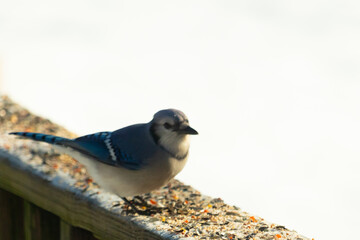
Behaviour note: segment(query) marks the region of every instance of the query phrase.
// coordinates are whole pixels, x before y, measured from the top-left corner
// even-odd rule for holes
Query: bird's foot
[[[113,202],[112,203],[112,207],[111,205],[110,209],[118,207],[121,205],[120,202],[121,201],[115,201]]]
[[[143,199],[139,196],[135,196],[132,200],[129,200],[125,198],[122,198],[128,206],[127,207],[126,211],[129,212],[136,213],[140,215],[144,215],[149,216],[160,212],[164,209],[150,205]]]

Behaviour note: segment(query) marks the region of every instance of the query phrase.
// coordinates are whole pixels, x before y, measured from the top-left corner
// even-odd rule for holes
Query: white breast
[[[70,148],[54,145],[58,151],[69,155],[77,160],[85,166],[90,176],[104,189],[110,192],[112,192],[122,197],[129,197],[138,195],[148,193],[165,185],[182,170],[187,160],[187,157],[181,160],[170,157],[168,153],[160,151],[155,155],[149,165],[139,170],[130,170],[120,167],[111,166],[87,157],[85,155]]]

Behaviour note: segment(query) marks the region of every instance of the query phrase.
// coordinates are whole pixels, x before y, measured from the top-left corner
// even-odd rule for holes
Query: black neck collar
[[[151,123],[150,128],[150,135],[151,135],[154,142],[157,145],[163,150],[169,154],[174,158],[178,160],[182,160],[186,158],[188,155],[188,151],[183,155],[180,156],[173,153],[167,149],[163,146],[159,144],[159,140],[160,138],[156,132],[155,129],[155,125],[157,124]]]

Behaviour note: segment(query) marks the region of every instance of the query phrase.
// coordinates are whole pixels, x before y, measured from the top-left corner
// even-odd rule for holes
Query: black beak
[[[193,135],[197,135],[198,133],[197,131],[189,126],[186,127],[182,129],[178,129],[177,132],[185,134]]]

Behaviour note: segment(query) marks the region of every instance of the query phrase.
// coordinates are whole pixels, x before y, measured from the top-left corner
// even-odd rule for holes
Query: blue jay
[[[53,145],[55,149],[62,153],[68,154],[83,164],[96,182],[104,189],[114,193],[123,198],[131,197],[150,192],[165,185],[179,173],[183,168],[188,158],[189,144],[189,135],[195,135],[199,133],[196,130],[190,127],[188,119],[184,113],[175,109],[166,109],[156,113],[151,121],[147,123],[131,125],[112,132],[100,132],[72,139],[38,133],[22,132],[13,132],[9,134],[16,135],[34,140],[48,143]]]

